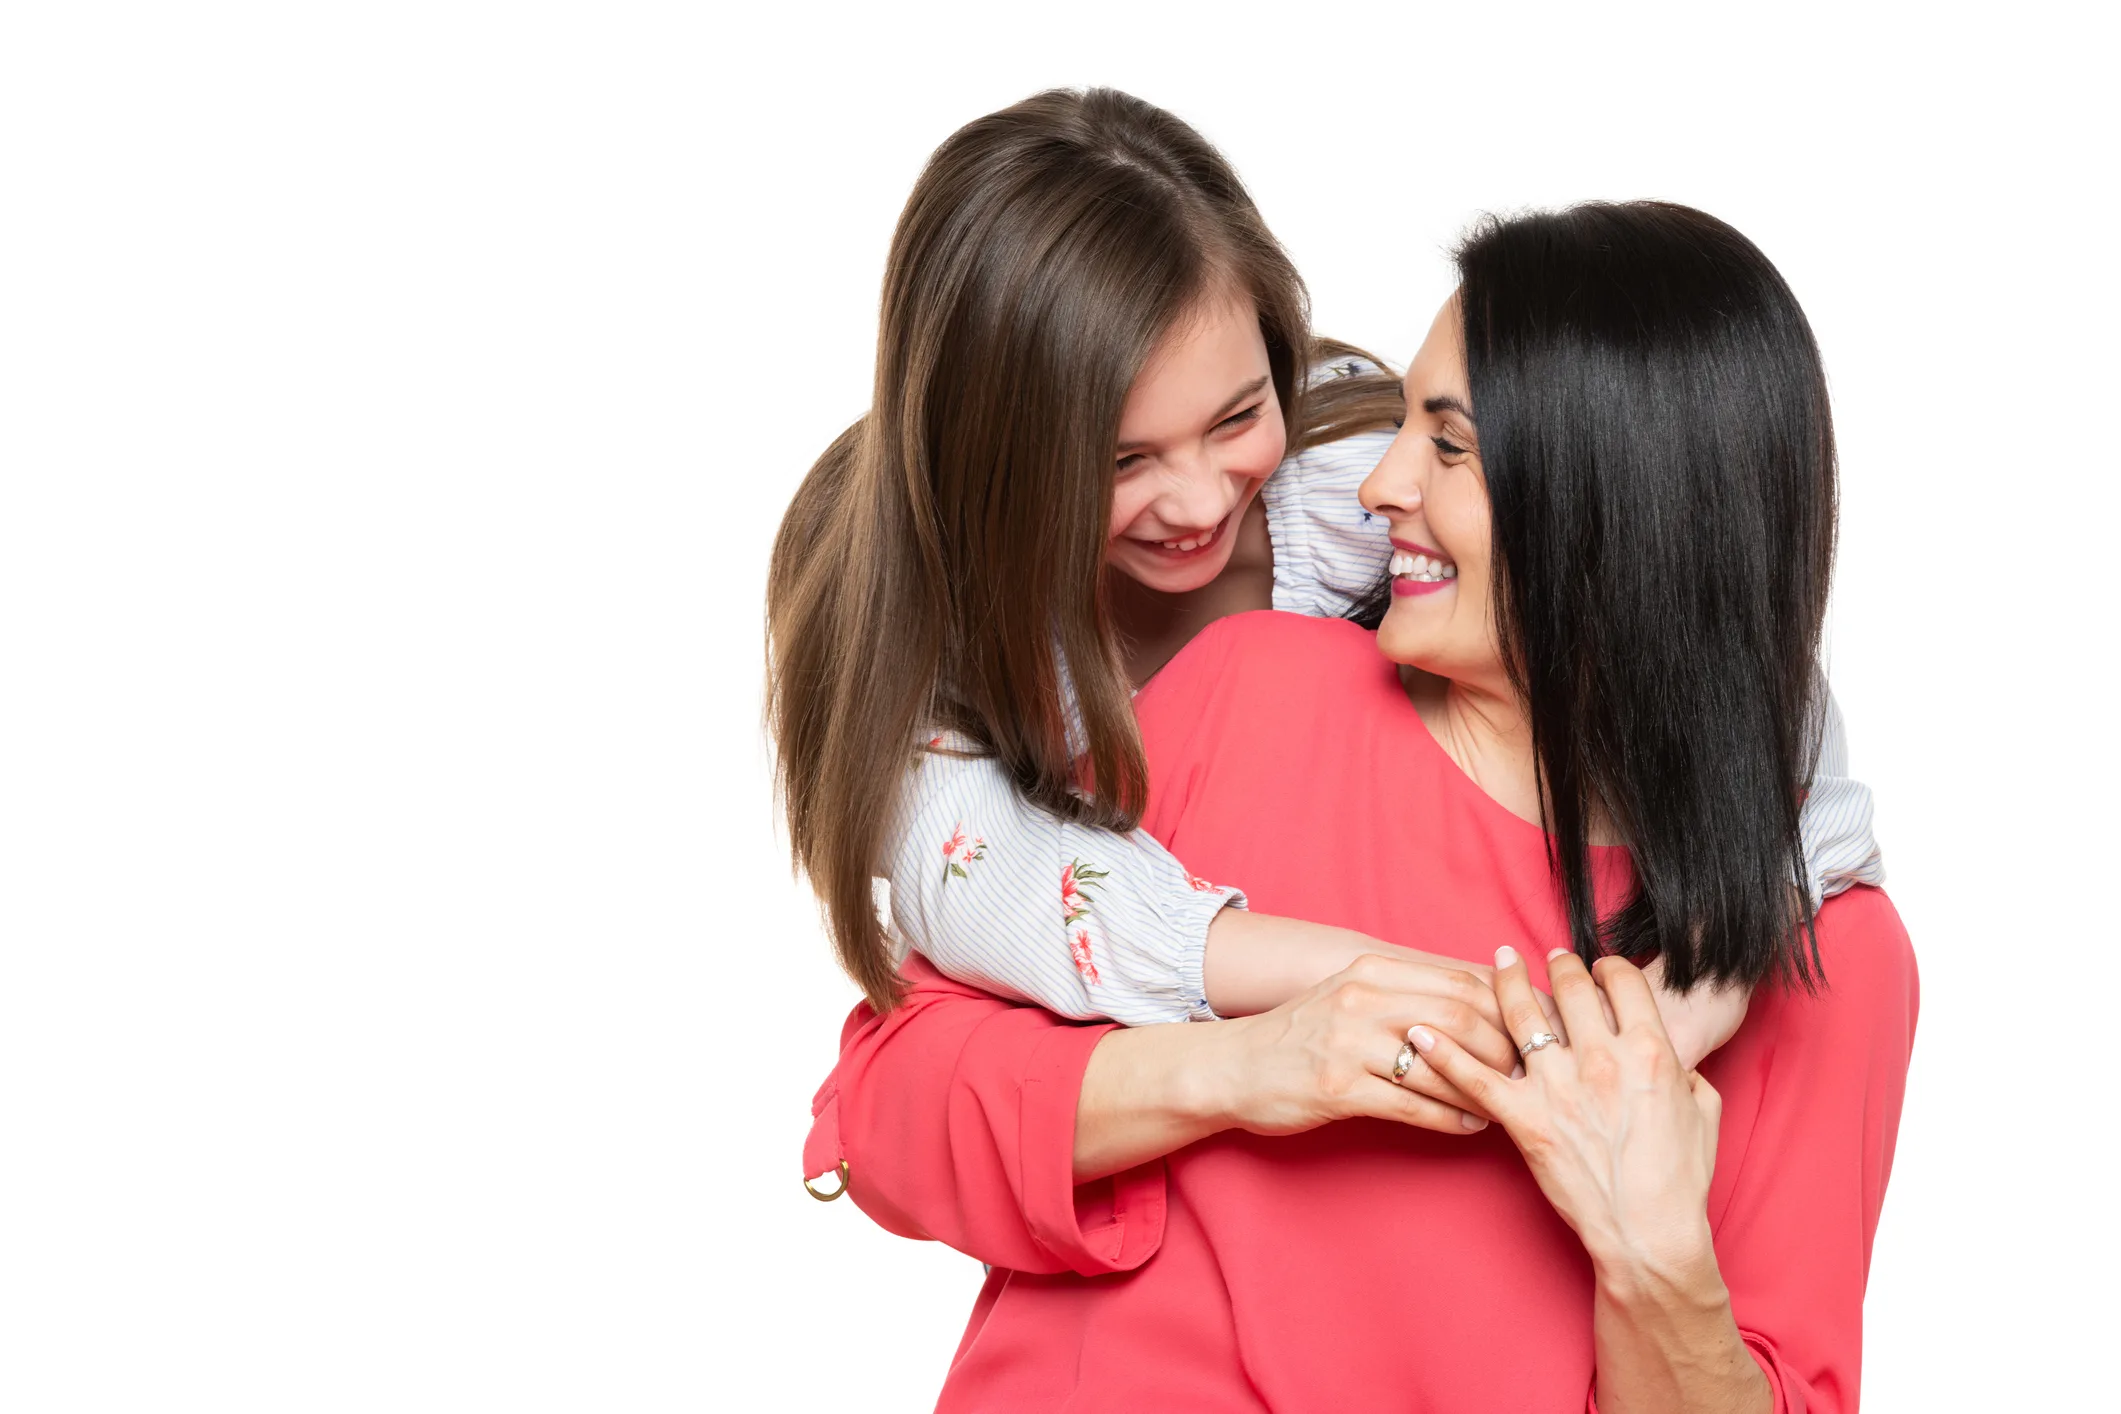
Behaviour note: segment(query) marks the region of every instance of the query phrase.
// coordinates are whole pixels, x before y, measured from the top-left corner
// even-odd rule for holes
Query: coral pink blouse
[[[1566,1411],[1594,1407],[1591,1270],[1578,1240],[1548,1205],[1500,1127],[1462,1138],[1358,1119],[1289,1138],[1225,1133],[1104,1181],[1072,1183],[1073,1130],[1082,1073],[1106,1026],[1069,1023],[950,981],[911,957],[909,1001],[884,1019],[858,1006],[844,1031],[840,1063],[819,1093],[804,1167],[819,1176],[846,1160],[854,1200],[890,1231],[945,1242],[992,1265],[939,1399],[939,1410]],[[1538,828],[1496,805],[1436,745],[1368,634],[1345,622],[1258,612],[1213,624],[1153,681],[1137,703],[1153,776],[1148,828],[1200,874],[1242,886],[1261,911],[1339,924],[1407,945],[1484,962],[1504,942],[1535,961],[1568,938]],[[1916,962],[1898,916],[1883,892],[1860,886],[1828,902],[1817,919],[1826,990],[1760,989],[1741,1033],[1702,1067],[1724,1099],[1710,1220],[1737,1321],[1783,1412],[1856,1409],[1863,1296],[1873,1236],[1891,1162],[1917,1010]],[[1626,853],[1610,849],[1597,861],[1604,895],[1628,886]]]

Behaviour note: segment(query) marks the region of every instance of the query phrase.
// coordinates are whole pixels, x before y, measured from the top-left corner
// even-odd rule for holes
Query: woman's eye
[[[1403,417],[1396,417],[1392,419],[1392,426],[1397,430],[1403,430],[1405,425],[1405,421]]]
[[[1431,439],[1438,451],[1446,456],[1463,455],[1466,450],[1439,436]]]

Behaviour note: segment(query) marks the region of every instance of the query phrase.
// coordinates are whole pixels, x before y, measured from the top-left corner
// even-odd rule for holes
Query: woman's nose
[[[1414,458],[1405,448],[1405,438],[1395,440],[1384,456],[1359,488],[1358,498],[1367,511],[1383,517],[1405,516],[1419,509],[1422,502],[1419,469]]]

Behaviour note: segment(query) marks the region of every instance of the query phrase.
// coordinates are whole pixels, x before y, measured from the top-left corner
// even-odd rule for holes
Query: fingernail
[[[1488,1120],[1482,1117],[1462,1112],[1461,1117],[1462,1128],[1470,1132],[1477,1132],[1484,1129],[1488,1126]]]
[[[1514,948],[1505,945],[1498,948],[1495,953],[1495,965],[1499,970],[1516,965],[1520,959]]]
[[[1410,1029],[1408,1035],[1411,1042],[1421,1052],[1431,1051],[1436,1045],[1436,1036],[1425,1027],[1417,1025]]]
[[[1556,947],[1547,954],[1547,960],[1552,960],[1569,953],[1573,950],[1565,947]]]

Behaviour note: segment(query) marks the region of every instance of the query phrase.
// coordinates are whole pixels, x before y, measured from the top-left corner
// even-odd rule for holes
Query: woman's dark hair
[[[772,555],[768,591],[768,715],[793,851],[820,897],[841,963],[880,1010],[895,1002],[900,984],[872,897],[876,859],[921,735],[947,726],[968,735],[1034,804],[1093,825],[1128,830],[1139,820],[1147,778],[1103,580],[1119,418],[1141,366],[1167,332],[1213,294],[1234,289],[1253,304],[1293,448],[1301,447],[1307,406],[1331,429],[1372,424],[1397,409],[1391,379],[1336,379],[1307,395],[1303,374],[1313,354],[1304,287],[1229,164],[1198,132],[1164,110],[1116,90],[1048,91],[967,124],[932,154],[901,215],[886,264],[872,405],[815,463],[784,519]],[[1071,679],[1080,713],[1081,741],[1071,742],[1061,693]]]
[[[1586,205],[1482,223],[1456,252],[1470,393],[1493,518],[1493,596],[1509,671],[1528,705],[1553,860],[1579,955],[1662,953],[1671,986],[1780,977],[1813,986],[1819,965],[1799,829],[1800,803],[1813,773],[1823,693],[1817,656],[1835,546],[1836,460],[1824,370],[1811,329],[1791,290],[1762,252],[1729,225],[1683,205],[1644,203]],[[1609,918],[1596,917],[1587,850],[1590,820],[1601,810],[1632,848],[1639,890]]]

